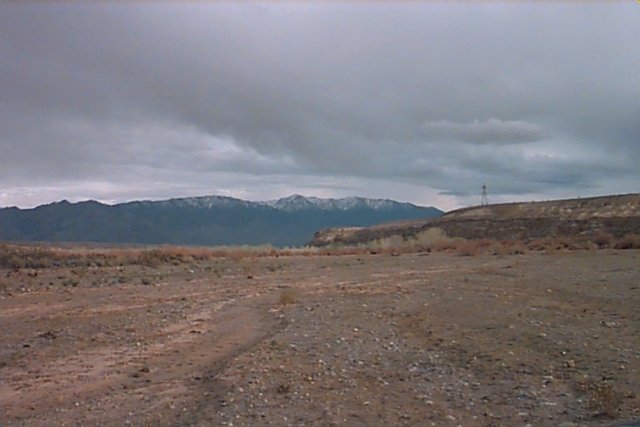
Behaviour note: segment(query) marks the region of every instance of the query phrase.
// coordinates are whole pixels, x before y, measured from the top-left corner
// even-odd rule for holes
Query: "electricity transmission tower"
[[[482,187],[482,191],[481,206],[486,206],[489,204],[488,200],[487,191],[487,187],[485,183]]]

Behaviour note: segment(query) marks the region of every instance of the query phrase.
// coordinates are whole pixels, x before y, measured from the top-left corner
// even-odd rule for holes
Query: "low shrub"
[[[0,248],[0,268],[13,269],[63,267],[107,267],[129,265],[141,265],[149,267],[157,267],[163,264],[177,265],[218,258],[224,258],[238,261],[246,258],[287,255],[314,255],[319,252],[316,248],[303,248],[279,250],[269,245],[252,246],[202,247],[163,246],[151,247],[90,247],[81,245],[73,246],[65,246],[2,244]]]
[[[611,384],[607,382],[583,379],[578,383],[578,388],[581,392],[586,394],[589,407],[593,410],[597,411],[598,415],[603,415],[614,419],[617,415],[623,400],[622,394]]]
[[[533,239],[528,242],[527,246],[529,250],[536,251],[543,251],[548,249],[551,245],[551,239],[549,238],[536,238],[538,239]]]
[[[627,235],[615,241],[614,248],[617,249],[640,249],[640,235]]]
[[[297,303],[299,298],[299,291],[293,288],[286,288],[281,291],[279,298],[279,303],[284,305]]]
[[[51,251],[38,248],[31,248],[18,246],[2,245],[0,247],[0,268],[5,268],[17,270],[25,268],[29,269],[46,268],[53,266],[56,260],[56,255]]]
[[[467,241],[460,243],[457,247],[457,254],[461,256],[475,256],[479,254],[483,248],[478,241]]]
[[[439,252],[454,251],[465,242],[465,239],[457,238],[447,238],[436,241],[431,247],[431,250],[434,251]]]
[[[592,242],[597,245],[600,249],[604,248],[609,247],[614,243],[614,238],[611,234],[601,231],[600,231],[592,237]]]
[[[503,240],[502,245],[506,253],[512,255],[521,255],[525,254],[527,250],[527,246],[523,242],[519,240],[509,240],[504,242]]]
[[[414,236],[413,242],[419,250],[431,250],[434,244],[440,241],[446,240],[448,238],[443,230],[435,227],[432,227],[425,230],[419,232]]]

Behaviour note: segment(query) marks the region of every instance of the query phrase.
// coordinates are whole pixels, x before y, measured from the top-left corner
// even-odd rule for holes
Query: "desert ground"
[[[4,426],[223,426],[299,425],[340,426],[611,426],[640,421],[640,250],[531,251],[517,255],[463,255],[446,253],[258,256],[232,256],[193,261],[107,266],[93,265],[40,268],[7,268],[0,270],[0,424]]]

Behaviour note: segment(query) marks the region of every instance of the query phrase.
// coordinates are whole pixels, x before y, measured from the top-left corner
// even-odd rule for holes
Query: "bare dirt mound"
[[[334,244],[355,245],[392,236],[413,237],[430,228],[438,228],[444,231],[447,236],[474,239],[522,240],[549,237],[559,237],[592,236],[598,233],[608,233],[617,237],[633,234],[640,234],[640,194],[629,194],[578,199],[573,199],[539,202],[513,203],[471,207],[452,211],[436,219],[430,219],[389,223],[367,228],[328,229],[317,232],[309,245],[314,246],[325,246]]]

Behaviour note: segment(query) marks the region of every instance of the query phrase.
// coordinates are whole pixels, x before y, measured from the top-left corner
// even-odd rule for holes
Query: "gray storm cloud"
[[[445,120],[433,121],[424,123],[423,127],[427,136],[434,139],[449,140],[456,140],[465,142],[478,143],[515,144],[519,143],[540,141],[545,138],[545,132],[538,125],[524,121],[504,121],[492,118],[483,122],[477,120],[467,123],[456,123]]]
[[[249,198],[273,198],[295,191],[326,196],[354,195],[397,198],[422,203],[443,203],[445,208],[473,202],[480,185],[487,181],[496,197],[527,198],[639,191],[640,125],[640,50],[636,49],[640,28],[640,8],[631,2],[574,4],[441,3],[265,4],[206,3],[200,4],[162,2],[157,4],[0,3],[0,151],[0,205],[45,202],[58,198],[91,197],[113,200],[217,192]]]

